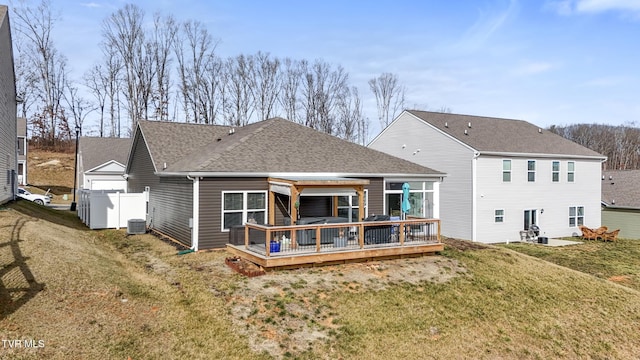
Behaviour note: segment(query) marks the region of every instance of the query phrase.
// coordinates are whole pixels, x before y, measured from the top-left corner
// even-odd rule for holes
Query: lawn
[[[590,244],[553,250],[534,245],[472,246],[464,242],[447,240],[446,250],[437,256],[285,271],[252,278],[243,277],[224,266],[225,251],[203,252],[180,255],[174,247],[150,235],[127,236],[122,230],[88,231],[65,212],[58,215],[21,200],[0,212],[0,339],[42,339],[44,347],[33,349],[0,347],[0,358],[51,359],[158,359],[249,359],[294,358],[305,359],[533,359],[636,358],[640,352],[640,295],[637,288],[637,255],[640,245],[624,241],[614,244]],[[607,266],[580,265],[579,257],[590,257],[588,264],[599,263]],[[618,281],[620,276],[628,276],[630,281]]]

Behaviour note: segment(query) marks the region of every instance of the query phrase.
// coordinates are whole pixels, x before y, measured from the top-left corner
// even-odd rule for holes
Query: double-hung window
[[[503,160],[502,167],[503,167],[502,172],[502,181],[505,182],[510,182],[511,180],[511,160]]]
[[[504,209],[496,209],[494,213],[494,219],[495,223],[503,223],[504,221]]]
[[[569,207],[569,227],[574,227],[582,225],[584,225],[584,206],[571,206],[573,207]]]
[[[553,161],[552,164],[552,182],[559,182],[560,176],[560,162],[558,161]]]
[[[242,225],[248,222],[254,222],[260,224],[265,224],[267,211],[266,191],[231,191],[227,192],[222,192],[222,229],[227,230],[234,226]]]
[[[528,182],[535,182],[536,172],[536,161],[534,160],[528,160],[527,165],[528,174],[527,175]]]
[[[567,181],[570,182],[574,182],[575,174],[575,162],[568,162],[567,165]]]

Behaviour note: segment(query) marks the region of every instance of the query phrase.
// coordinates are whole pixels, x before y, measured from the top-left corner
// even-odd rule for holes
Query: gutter
[[[198,251],[199,235],[199,183],[200,177],[191,177],[187,174],[186,178],[193,182],[192,197],[192,216],[189,225],[191,233],[191,243],[192,245],[189,250],[194,251]]]
[[[566,159],[576,159],[595,160],[599,160],[603,162],[607,160],[607,156],[589,156],[581,155],[559,154],[532,153],[523,153],[488,151],[476,151],[474,154],[474,158],[480,155],[493,156],[515,157],[532,158],[543,158]]]
[[[193,172],[189,171],[177,172],[160,172],[162,171],[153,173],[157,176],[163,177],[176,176],[186,176],[190,181],[197,177],[271,177],[275,178],[290,177],[371,177],[379,178],[377,177],[414,178],[443,178],[448,175],[443,173],[431,174],[383,173],[317,173],[313,172],[289,173],[247,172]]]

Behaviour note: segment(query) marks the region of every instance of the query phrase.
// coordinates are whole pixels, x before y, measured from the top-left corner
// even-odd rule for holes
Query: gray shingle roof
[[[132,139],[127,138],[81,137],[79,141],[79,156],[82,156],[82,162],[83,170],[86,171],[108,162],[114,160],[126,166],[128,159],[128,155],[131,145]]]
[[[583,146],[522,120],[517,120],[455,114],[410,110],[408,112],[461,142],[480,152],[516,153],[560,155],[570,155],[584,157],[597,157],[604,158],[604,156]]]
[[[608,170],[603,172],[604,181],[602,180],[601,200],[605,203],[612,206],[640,208],[640,170]]]
[[[338,138],[281,118],[274,118],[238,128],[230,136],[228,126],[208,125],[146,121],[139,121],[140,128],[145,138],[158,172],[167,162],[166,172],[267,173],[299,172],[318,173],[367,174],[400,174],[445,175],[438,171],[353,143]]]

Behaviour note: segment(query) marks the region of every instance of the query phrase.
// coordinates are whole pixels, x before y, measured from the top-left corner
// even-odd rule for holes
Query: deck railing
[[[440,243],[440,219],[411,218],[404,220],[377,221],[342,223],[276,226],[253,224],[247,224],[244,229],[244,245],[247,250],[268,256],[277,256],[365,249],[385,247],[411,246]]]

